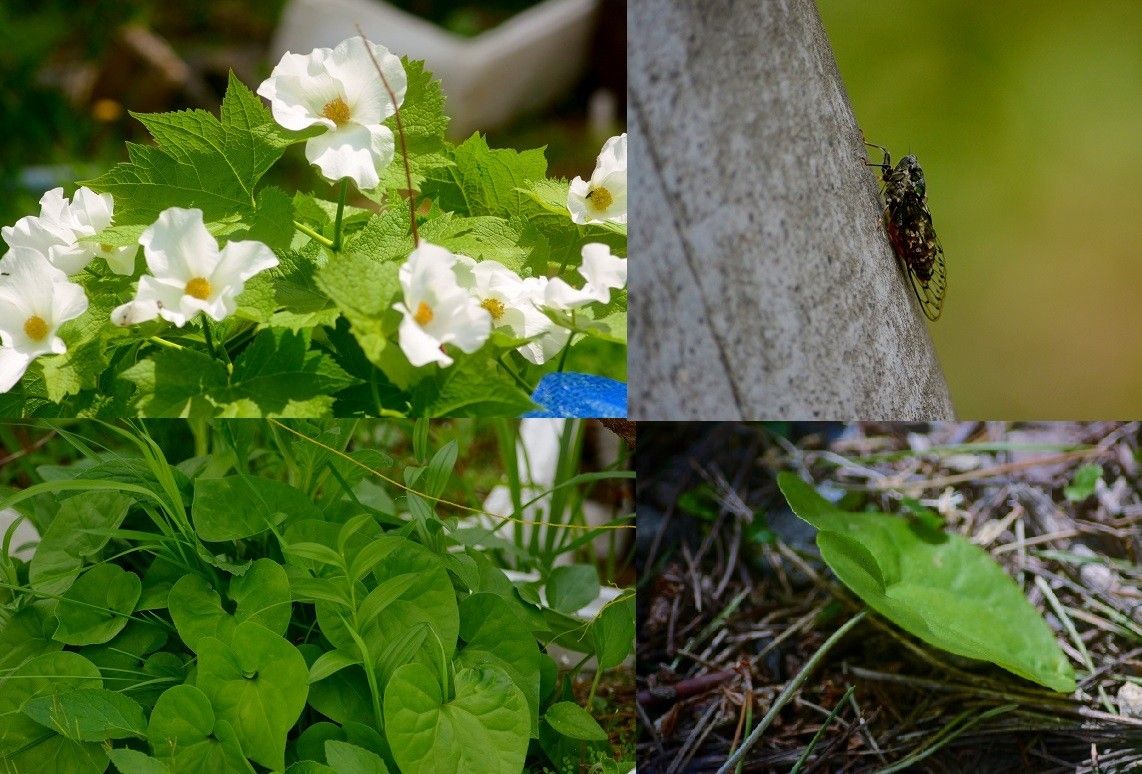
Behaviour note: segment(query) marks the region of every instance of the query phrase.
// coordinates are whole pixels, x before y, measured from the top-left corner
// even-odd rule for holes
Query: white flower
[[[496,261],[490,260],[478,262],[467,256],[458,255],[456,269],[458,281],[490,315],[493,329],[507,328],[516,339],[529,339],[516,350],[531,363],[541,364],[560,351],[569,337],[569,331],[558,326],[538,308],[544,299],[544,289],[547,283],[546,278],[522,278]]]
[[[627,279],[627,259],[612,255],[607,245],[600,243],[588,243],[581,249],[582,263],[578,269],[579,273],[586,281],[582,289],[576,289],[560,278],[551,279],[545,290],[544,304],[554,309],[566,311],[591,303],[607,303],[610,299],[610,290],[625,287]]]
[[[69,275],[77,274],[96,256],[104,257],[114,272],[128,275],[134,271],[135,246],[117,247],[105,244],[94,244],[82,239],[93,236],[111,223],[113,216],[113,197],[109,194],[98,194],[85,187],[80,187],[71,201],[64,197],[62,188],[55,188],[45,193],[40,199],[41,215],[21,218],[14,226],[2,228],[3,238],[14,250],[18,248],[31,249],[41,253],[57,268]]]
[[[140,238],[149,272],[140,278],[135,299],[115,309],[110,317],[117,325],[130,325],[160,316],[180,327],[201,311],[218,322],[236,311],[236,297],[243,291],[245,282],[260,272],[278,265],[278,259],[266,244],[254,241],[230,242],[220,250],[217,242],[204,225],[202,211],[197,209],[169,208],[161,213],[157,221],[143,232]]]
[[[404,315],[399,328],[400,346],[412,365],[419,367],[435,361],[444,368],[454,361],[442,349],[443,344],[452,343],[466,353],[474,352],[482,346],[490,335],[492,315],[476,301],[469,292],[459,285],[454,268],[457,257],[446,249],[422,241],[401,267],[399,273],[404,301],[393,306]]]
[[[0,392],[7,392],[18,382],[33,359],[41,355],[66,353],[66,345],[56,333],[60,325],[83,314],[88,305],[87,297],[79,285],[71,282],[41,254],[31,249],[18,249],[6,258],[4,268],[6,275],[0,278]]]
[[[627,134],[623,133],[606,141],[598,157],[595,169],[589,182],[577,176],[570,183],[567,205],[574,223],[581,224],[609,222],[617,224],[627,224]]]
[[[394,154],[394,139],[391,131],[381,123],[396,110],[360,36],[345,40],[333,49],[319,48],[306,55],[285,53],[267,80],[259,86],[257,93],[270,100],[274,119],[286,129],[298,131],[314,126],[325,126],[327,131],[306,141],[306,158],[333,182],[349,176],[362,191],[375,188],[380,182],[378,171],[390,163]],[[408,78],[399,59],[382,46],[368,43],[399,105],[403,102]]]

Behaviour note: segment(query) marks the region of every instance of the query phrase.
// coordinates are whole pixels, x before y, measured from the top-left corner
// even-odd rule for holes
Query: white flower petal
[[[610,297],[610,290],[625,287],[627,280],[627,260],[613,255],[607,245],[600,243],[587,243],[581,250],[583,261],[578,270],[587,282],[583,290],[588,293],[598,302],[607,303]]]
[[[73,197],[69,213],[77,232],[87,236],[93,235],[110,224],[113,216],[113,197],[109,194],[98,194],[86,187],[80,187]]]
[[[399,326],[398,339],[402,350],[412,365],[419,367],[435,362],[444,367],[450,366],[454,360],[440,349],[441,342],[432,336],[419,325],[415,320],[412,313],[401,303],[395,307],[402,312],[404,316]]]
[[[163,318],[179,327],[185,326],[187,319],[181,308],[181,301],[184,294],[185,286],[174,281],[159,279],[150,275],[143,275],[139,281],[135,301],[141,304],[155,304],[159,315]]]
[[[545,292],[544,305],[557,310],[566,311],[595,302],[594,295],[586,288],[581,290],[573,288],[561,278],[551,278],[546,287]]]
[[[379,124],[395,113],[395,108],[375,67],[366,50],[364,41],[357,35],[337,44],[325,61],[325,68],[332,78],[342,85],[345,98],[351,109],[352,119],[355,123],[370,125]],[[402,104],[407,88],[407,77],[400,60],[385,47],[370,42],[369,45],[389,87],[396,95],[398,105]]]
[[[108,251],[100,248],[99,253],[106,261],[108,265],[114,273],[126,276],[134,273],[136,262],[137,246],[116,247],[112,246]]]
[[[21,379],[33,358],[10,347],[0,347],[0,393],[6,393]]]
[[[287,129],[297,131],[319,124],[331,129],[336,127],[334,122],[322,115],[322,109],[329,102],[342,95],[340,86],[325,70],[324,63],[330,49],[317,49],[309,55],[286,53],[275,67],[270,77],[259,86],[256,93],[270,100],[272,113],[276,122]]]
[[[317,166],[323,176],[329,180],[335,182],[347,177],[352,179],[362,191],[376,188],[380,181],[373,152],[373,134],[362,125],[346,124],[338,129],[308,140],[305,151],[307,160]]]
[[[262,271],[279,266],[278,258],[268,246],[258,241],[229,242],[221,251],[221,259],[210,279],[214,285],[230,285],[244,282]]]
[[[146,301],[136,299],[119,306],[113,310],[110,317],[113,324],[122,327],[126,327],[152,320],[159,315],[159,306],[154,300]]]
[[[172,207],[163,211],[154,224],[147,228],[140,237],[139,241],[143,246],[148,267],[155,276],[168,276],[180,278],[184,283],[195,277],[210,277],[219,260],[218,243],[205,227],[201,210]]]
[[[88,309],[88,299],[82,287],[75,283],[68,281],[62,281],[54,283],[51,303],[51,321],[54,327],[80,316]]]

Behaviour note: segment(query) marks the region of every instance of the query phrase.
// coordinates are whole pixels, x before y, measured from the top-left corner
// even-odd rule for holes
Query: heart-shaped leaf
[[[784,472],[778,475],[779,485],[795,514],[818,529],[817,543],[825,562],[849,588],[871,607],[923,641],[957,655],[989,661],[1017,675],[1060,692],[1075,691],[1074,671],[1048,626],[1007,573],[986,552],[960,537],[903,518],[877,513],[850,513],[838,510],[795,474]]]
[[[385,691],[384,703],[385,729],[394,756],[403,774],[458,774],[477,771],[487,774],[518,774],[522,769],[529,741],[529,713],[526,698],[505,673],[492,667],[459,670],[455,677],[455,696],[447,701],[442,693],[438,677],[423,664],[410,663],[396,670]]]
[[[252,621],[237,624],[228,643],[212,636],[199,639],[199,661],[196,685],[209,699],[218,717],[232,725],[246,757],[275,771],[283,769],[287,733],[299,716],[305,704],[308,691],[308,671],[304,658],[296,648],[279,635]]]
[[[80,576],[61,599],[57,612],[59,625],[53,638],[66,644],[81,645],[104,643],[115,637],[126,625],[141,592],[141,581],[138,576],[113,564],[101,564],[93,567]]]
[[[549,707],[543,718],[560,734],[569,738],[586,741],[607,741],[608,737],[606,733],[590,713],[574,702],[562,701]]]
[[[168,764],[171,771],[191,771],[237,773],[245,774],[254,771],[244,756],[234,730],[228,722],[217,719],[208,697],[199,689],[190,685],[179,685],[168,689],[159,698],[151,714],[147,735],[156,759]]]
[[[42,539],[30,564],[29,579],[32,587],[42,592],[56,594],[64,592],[79,574],[85,562],[95,558],[110,539],[105,531],[117,528],[123,520],[133,502],[131,498],[114,492],[98,491],[71,497],[64,500]]]
[[[289,580],[284,568],[269,558],[255,560],[245,575],[232,577],[230,581],[227,596],[234,604],[233,616],[224,610],[219,594],[199,575],[186,575],[174,584],[168,596],[168,608],[181,638],[192,651],[197,651],[198,642],[204,637],[216,637],[224,641],[230,638],[235,626],[244,621],[251,620],[278,634],[285,634],[291,615],[291,598]]]

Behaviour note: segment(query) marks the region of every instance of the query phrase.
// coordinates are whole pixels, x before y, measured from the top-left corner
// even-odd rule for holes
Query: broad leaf
[[[61,599],[57,614],[59,625],[54,636],[57,641],[72,645],[87,645],[108,642],[125,627],[141,593],[141,581],[138,576],[112,564],[101,564],[93,567],[78,578]]]
[[[529,741],[529,712],[526,699],[506,674],[496,668],[462,669],[455,674],[455,696],[449,699],[442,694],[438,676],[422,664],[412,663],[398,669],[387,686],[384,700],[385,731],[402,774],[461,774],[478,771],[488,774],[518,774],[522,769]]]
[[[78,575],[85,562],[95,559],[110,539],[105,530],[117,529],[134,501],[129,497],[112,492],[90,492],[63,500],[54,519],[44,535],[30,564],[29,577],[31,588],[44,593],[57,594],[66,590]]]
[[[224,774],[254,772],[245,757],[232,727],[227,721],[217,719],[209,698],[199,689],[191,685],[178,685],[167,690],[159,698],[150,717],[147,735],[156,759],[167,763],[172,772],[218,772]]]
[[[989,661],[1032,681],[1066,694],[1076,689],[1073,669],[1046,623],[1006,572],[989,555],[960,536],[927,527],[919,522],[878,513],[850,513],[838,510],[793,473],[782,472],[777,480],[794,513],[818,529],[817,541],[822,557],[839,578],[872,608],[927,643],[961,656]]]
[[[46,727],[74,741],[91,742],[132,737],[141,737],[145,735],[146,725],[142,707],[135,701],[122,693],[94,688],[85,688],[50,696],[40,696],[29,700],[22,708],[24,714]]]
[[[192,510],[195,529],[201,539],[207,541],[231,541],[259,534],[286,521],[320,517],[320,511],[306,494],[288,484],[271,479],[243,474],[218,479],[200,478],[195,481]]]
[[[605,741],[609,738],[606,733],[590,713],[577,704],[569,701],[563,701],[550,706],[544,715],[544,720],[562,735],[572,739],[587,741]]]
[[[168,607],[181,639],[193,652],[198,652],[200,641],[206,637],[214,637],[224,641],[229,641],[238,625],[246,621],[254,621],[275,633],[285,635],[291,616],[291,596],[288,577],[284,569],[270,558],[256,559],[244,576],[231,577],[226,595],[235,611],[231,614],[224,609],[220,596],[201,576],[187,574],[173,585],[168,598]]]
[[[277,770],[283,769],[287,733],[298,718],[306,702],[308,670],[302,654],[285,639],[256,623],[246,621],[236,627],[229,643],[210,637],[199,640],[199,662],[196,685],[209,699],[218,717],[231,725],[246,756],[258,764]]]

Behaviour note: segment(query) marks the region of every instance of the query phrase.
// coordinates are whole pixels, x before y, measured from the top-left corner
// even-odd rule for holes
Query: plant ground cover
[[[1017,425],[966,423],[922,427],[888,424],[658,425],[642,423],[636,468],[639,478],[638,710],[640,772],[715,771],[1124,771],[1140,764],[1142,626],[1139,617],[1140,425],[1111,423]],[[1074,691],[1050,690],[992,664],[1004,653],[969,659],[932,646],[885,617],[853,580],[852,566],[838,561],[836,547],[789,506],[776,481],[781,471],[794,471],[837,505],[830,518],[858,512],[872,524],[898,512],[934,545],[954,545],[957,535],[986,552],[1011,580],[1024,599],[1043,621],[1077,681]],[[949,603],[946,619],[979,601],[965,591]],[[727,762],[757,728],[738,764]],[[867,567],[887,567],[888,546]],[[963,639],[982,636],[963,625]]]
[[[633,768],[632,673],[622,665],[633,647],[634,591],[614,585],[630,575],[622,536],[629,528],[625,451],[601,469],[585,470],[580,463],[586,426],[558,423],[561,450],[553,483],[536,493],[516,456],[521,422],[299,422],[234,421],[69,422],[0,426],[0,510],[7,518],[0,568],[0,770],[20,771],[46,766],[56,771],[176,771],[407,772],[628,771]],[[500,483],[523,504],[507,515],[485,513],[483,492]],[[584,509],[609,501],[608,518],[589,522]],[[542,530],[543,541],[516,540]],[[598,556],[599,538],[612,549]],[[26,538],[29,523],[40,538]]]

